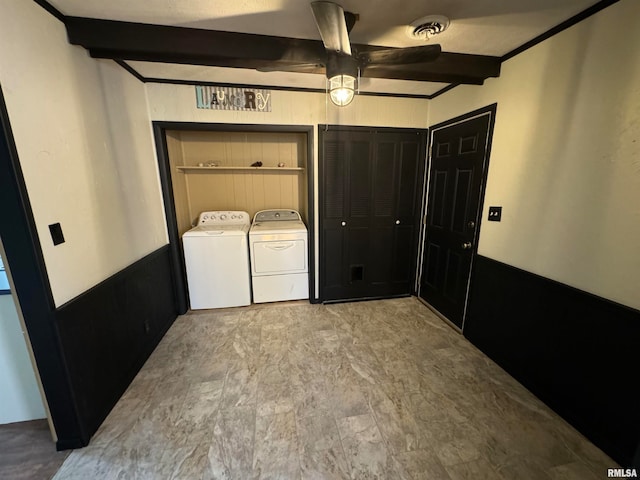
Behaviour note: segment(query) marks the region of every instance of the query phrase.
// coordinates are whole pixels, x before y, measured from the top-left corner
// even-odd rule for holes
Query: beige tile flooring
[[[400,299],[314,306],[304,302],[193,312],[179,317],[86,449],[73,451],[54,479],[417,479],[501,479],[588,480],[606,477],[606,468],[616,464],[413,297]]]

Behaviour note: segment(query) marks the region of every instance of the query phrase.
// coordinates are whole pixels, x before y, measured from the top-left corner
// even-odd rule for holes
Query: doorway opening
[[[0,238],[0,402],[3,406],[0,410],[0,425],[11,423],[43,419],[47,418],[44,396],[42,392],[38,372],[32,355],[30,342],[19,311],[19,304],[11,289],[4,259],[4,249]]]
[[[290,208],[300,211],[308,229],[309,300],[315,302],[314,259],[314,225],[313,126],[297,126],[193,123],[187,122],[152,122],[157,150],[161,188],[163,196],[178,313],[183,314],[189,309],[186,273],[182,243],[182,234],[191,227],[193,221],[202,210],[246,210],[251,216],[260,209],[275,208]]]
[[[20,306],[20,312],[29,338],[45,397],[42,397],[54,440],[58,449],[78,448],[87,444],[89,436],[79,418],[55,324],[55,307],[38,236],[11,126],[3,92],[0,85],[0,204],[4,210],[0,218],[0,232],[7,263],[11,269],[11,291]]]

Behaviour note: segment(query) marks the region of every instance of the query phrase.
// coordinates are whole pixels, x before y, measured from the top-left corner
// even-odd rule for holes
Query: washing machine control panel
[[[250,224],[250,218],[248,213],[243,211],[209,211],[201,213],[198,219],[198,225],[237,225]]]

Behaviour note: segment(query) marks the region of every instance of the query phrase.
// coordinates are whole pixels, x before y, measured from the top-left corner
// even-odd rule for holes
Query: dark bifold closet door
[[[417,255],[417,239],[419,219],[419,197],[425,154],[424,132],[390,130],[352,130],[335,128],[328,131],[321,130],[320,180],[321,226],[321,299],[326,301],[406,295],[412,293]]]
[[[470,274],[472,256],[476,250],[475,242],[479,220],[479,209],[488,130],[491,116],[487,114],[450,126],[432,130],[431,154],[429,175],[426,231],[423,254],[423,263],[418,294],[456,325],[462,328]]]

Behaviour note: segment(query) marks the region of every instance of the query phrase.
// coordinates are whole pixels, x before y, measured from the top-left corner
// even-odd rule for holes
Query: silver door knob
[[[346,226],[346,222],[344,221],[342,221],[341,224],[342,226]]]
[[[473,248],[472,247],[472,243],[470,242],[464,242],[462,245],[462,249],[466,249],[465,250]]]
[[[395,223],[397,225],[401,224],[400,223],[400,220],[396,220]]]

